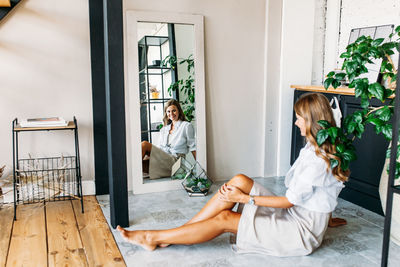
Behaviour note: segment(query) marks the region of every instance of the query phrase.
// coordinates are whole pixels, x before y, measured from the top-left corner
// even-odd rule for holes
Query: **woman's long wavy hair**
[[[172,122],[169,118],[168,120],[167,112],[167,108],[173,105],[178,109],[179,115],[179,120],[184,121],[186,121],[186,118],[184,114],[180,104],[179,101],[175,100],[176,99],[172,99],[168,101],[167,101],[164,108],[163,126],[165,126],[172,123]]]
[[[306,139],[315,149],[316,154],[323,159],[328,164],[327,171],[332,168],[331,167],[330,159],[336,159],[339,164],[332,169],[332,173],[338,181],[347,181],[350,171],[344,171],[340,168],[341,164],[340,158],[334,155],[336,152],[336,147],[327,140],[319,147],[316,141],[316,136],[319,130],[324,128],[318,124],[318,120],[327,120],[332,126],[336,126],[331,107],[328,100],[324,95],[317,93],[308,93],[301,96],[294,105],[295,112],[305,120],[306,132]]]

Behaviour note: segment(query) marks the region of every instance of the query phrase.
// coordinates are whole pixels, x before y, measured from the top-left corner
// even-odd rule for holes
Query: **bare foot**
[[[162,248],[168,247],[170,244],[159,244],[158,246]]]
[[[344,225],[348,224],[346,223],[348,222],[344,219],[340,218],[330,218],[328,225],[330,227],[336,227]]]
[[[118,225],[117,229],[121,234],[121,235],[126,241],[136,245],[138,245],[149,251],[154,251],[157,246],[158,245],[152,243],[148,240],[147,235],[145,231],[130,231],[126,230]]]

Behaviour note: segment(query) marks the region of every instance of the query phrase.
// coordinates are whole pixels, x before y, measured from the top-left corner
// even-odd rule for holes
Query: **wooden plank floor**
[[[81,214],[81,206],[79,200],[67,201],[49,202],[45,205],[39,204],[19,205],[17,209],[17,221],[13,221],[13,207],[4,205],[0,209],[0,267],[9,266],[47,266],[51,267],[58,266],[126,266],[121,254],[116,244],[112,234],[99,206],[95,196],[84,196],[85,213]]]

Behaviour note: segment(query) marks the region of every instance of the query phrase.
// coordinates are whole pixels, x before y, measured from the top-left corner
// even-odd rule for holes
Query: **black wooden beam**
[[[103,4],[102,0],[89,0],[90,39],[91,65],[92,89],[93,128],[94,142],[95,175],[96,193],[98,195],[109,194],[107,148],[106,100],[105,81],[104,41],[104,31],[103,8]]]
[[[118,225],[125,227],[129,226],[127,180],[126,143],[125,103],[124,90],[124,72],[123,49],[123,19],[122,0],[103,0],[104,28],[104,44],[105,72],[106,106],[108,157],[109,190],[110,192],[110,207],[111,223],[114,228]]]

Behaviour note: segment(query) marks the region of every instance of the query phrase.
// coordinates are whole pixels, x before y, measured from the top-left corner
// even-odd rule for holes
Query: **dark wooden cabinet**
[[[386,152],[389,143],[381,134],[377,135],[371,125],[368,124],[361,140],[356,139],[354,143],[358,159],[350,164],[350,173],[349,181],[345,183],[346,187],[341,192],[340,197],[379,214],[383,214],[379,194],[379,183],[384,164]],[[348,113],[349,114],[357,110],[361,110],[360,104],[360,100],[350,95],[344,95],[329,93],[323,93],[329,100],[335,96],[338,98],[341,111],[344,119]],[[304,139],[300,134],[300,130],[294,125],[295,117],[293,113],[292,145],[291,158],[292,165],[298,156],[300,150],[304,145]],[[303,94],[309,92],[301,90],[295,90],[294,97],[294,102]],[[379,100],[373,99],[371,102],[373,106],[381,106],[382,104]]]

